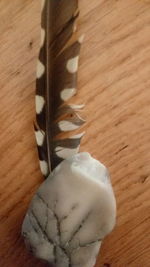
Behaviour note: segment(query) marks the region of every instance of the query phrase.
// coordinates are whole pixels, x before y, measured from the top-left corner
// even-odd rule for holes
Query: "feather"
[[[36,92],[36,114],[35,133],[39,156],[41,170],[44,176],[48,177],[49,173],[63,160],[79,151],[80,142],[83,134],[63,139],[59,138],[60,133],[76,130],[86,122],[76,113],[83,108],[83,105],[72,105],[67,102],[76,94],[77,86],[77,74],[80,48],[83,40],[83,36],[77,39],[74,38],[77,18],[79,13],[78,8],[78,0],[44,0],[42,4],[41,33],[41,40],[39,57],[37,69]]]

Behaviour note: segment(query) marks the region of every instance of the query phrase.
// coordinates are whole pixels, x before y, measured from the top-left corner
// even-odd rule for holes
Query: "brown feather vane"
[[[36,115],[35,132],[38,149],[41,170],[44,176],[48,177],[49,173],[64,159],[78,152],[81,139],[83,135],[83,133],[62,139],[59,135],[63,132],[69,132],[78,129],[85,121],[78,115],[77,111],[84,106],[80,105],[70,105],[68,102],[71,97],[75,95],[77,86],[77,75],[80,47],[81,47],[82,37],[78,38],[74,38],[75,34],[75,30],[76,20],[78,16],[78,0],[44,0],[42,4],[41,33],[41,43],[37,70],[36,93]]]

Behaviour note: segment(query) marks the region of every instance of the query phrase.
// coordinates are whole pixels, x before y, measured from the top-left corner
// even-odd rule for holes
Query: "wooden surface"
[[[86,35],[81,54],[78,85],[79,89],[78,96],[74,98],[74,103],[84,102],[86,106],[85,111],[88,121],[85,127],[86,135],[82,143],[82,150],[86,150],[109,167],[117,200],[118,212],[117,224],[115,229],[104,241],[96,267],[108,266],[115,267],[150,267],[150,222],[149,218],[150,210],[150,185],[149,181],[150,175],[150,0],[80,0],[80,7],[81,11],[79,27]],[[39,168],[33,128],[34,110],[35,74],[37,56],[39,43],[40,1],[32,0],[0,0],[0,124],[1,128],[0,135],[0,256],[0,267],[41,267],[46,265],[36,260],[26,251],[23,240],[20,235],[21,225],[29,203],[32,197],[42,180]]]

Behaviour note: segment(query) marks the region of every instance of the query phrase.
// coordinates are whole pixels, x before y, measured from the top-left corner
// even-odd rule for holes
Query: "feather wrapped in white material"
[[[96,259],[102,240],[114,227],[116,218],[116,203],[108,172],[105,166],[96,160],[87,153],[82,152],[75,155],[59,164],[49,176],[47,180],[43,183],[34,197],[24,221],[22,229],[27,245],[29,245],[35,255],[40,258],[54,264],[58,267],[90,267],[94,266]]]

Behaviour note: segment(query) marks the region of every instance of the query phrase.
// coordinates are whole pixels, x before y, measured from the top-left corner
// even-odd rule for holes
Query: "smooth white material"
[[[58,165],[48,178],[41,186],[33,199],[23,224],[22,231],[26,241],[33,250],[34,254],[38,257],[45,260],[50,263],[54,263],[57,262],[56,267],[67,267],[71,266],[80,267],[93,267],[101,244],[101,240],[112,230],[115,224],[116,216],[116,204],[108,172],[105,166],[95,159],[88,153],[79,153],[69,158]]]

